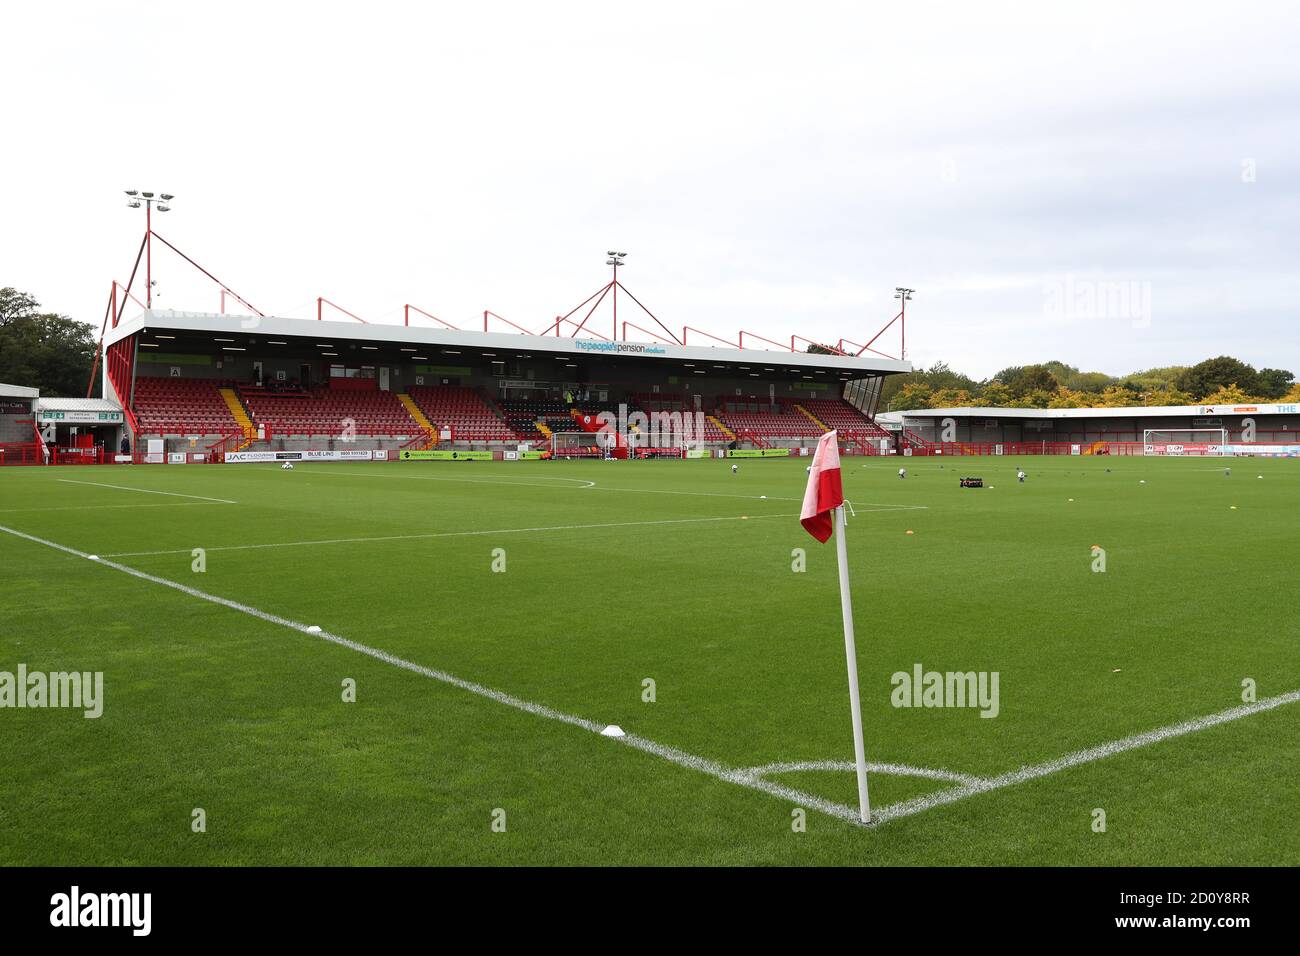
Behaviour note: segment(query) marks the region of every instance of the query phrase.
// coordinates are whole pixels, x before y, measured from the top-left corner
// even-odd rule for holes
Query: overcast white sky
[[[912,285],[907,357],[987,376],[1007,365],[1054,359],[1113,373],[1231,353],[1257,365],[1300,370],[1298,334],[1300,29],[1295,4],[1155,3],[639,3],[168,2],[9,3],[0,8],[0,96],[6,133],[0,164],[7,193],[0,236],[0,282],[32,293],[47,307],[99,325],[111,278],[126,279],[144,223],[121,194],[128,187],[176,193],[173,211],[157,218],[156,229],[267,313],[310,316],[320,294],[371,320],[399,322],[406,301],[469,327],[485,308],[537,329],[606,282],[605,249],[627,250],[626,286],[671,326],[864,341],[895,313],[894,286]],[[155,246],[159,307],[217,311],[218,291]]]

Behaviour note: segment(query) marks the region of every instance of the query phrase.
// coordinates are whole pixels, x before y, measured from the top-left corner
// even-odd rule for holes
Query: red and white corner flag
[[[867,824],[870,820],[867,773],[863,734],[852,609],[845,537],[844,502],[837,430],[823,434],[818,443],[810,470],[800,518],[802,526],[819,541],[824,543],[831,537],[833,528],[836,540],[842,615],[844,630],[861,821]]]
[[[800,520],[804,528],[820,542],[826,542],[832,535],[832,510],[843,505],[841,469],[837,437],[837,431],[832,430],[821,437],[816,448],[805,493]]]

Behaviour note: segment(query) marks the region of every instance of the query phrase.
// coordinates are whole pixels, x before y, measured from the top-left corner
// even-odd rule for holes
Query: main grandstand
[[[621,422],[628,446],[609,449],[618,458],[644,451],[645,423],[665,415],[688,423],[676,448],[680,453],[805,448],[833,427],[861,453],[879,454],[891,436],[872,420],[884,376],[910,370],[905,361],[823,347],[812,351],[766,349],[451,329],[150,310],[144,310],[111,330],[105,341],[102,393],[121,407],[132,460],[151,460],[150,455],[184,455],[191,460],[257,460],[257,453],[352,452],[356,457],[407,458],[434,452],[492,452],[497,457],[552,451],[557,433],[596,434],[604,422]],[[575,454],[595,446],[573,443]]]
[[[795,335],[780,341],[742,330],[731,340],[688,326],[671,330],[617,279],[623,253],[610,253],[613,279],[537,333],[485,309],[481,328],[461,328],[408,303],[402,324],[373,324],[321,297],[314,320],[265,315],[153,230],[150,215],[128,283],[112,282],[96,362],[82,407],[43,419],[41,398],[14,393],[10,405],[23,413],[0,438],[0,463],[176,463],[256,461],[301,458],[358,459],[576,457],[706,457],[713,454],[800,454],[828,430],[838,429],[847,451],[878,455],[892,450],[892,437],[873,420],[885,376],[912,371],[904,357],[905,307],[863,345],[844,338],[831,345]],[[219,313],[153,309],[152,277],[154,239],[217,285],[222,305]],[[614,315],[609,337],[593,328],[592,317],[607,300]],[[619,293],[636,306],[638,325],[618,315]],[[881,337],[896,327],[898,357],[882,352]],[[132,292],[143,263],[144,301]],[[226,314],[227,301],[238,304],[243,314]]]

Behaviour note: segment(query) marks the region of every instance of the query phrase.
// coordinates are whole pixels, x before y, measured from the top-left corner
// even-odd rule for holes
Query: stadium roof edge
[[[39,398],[39,388],[0,383],[0,397],[15,398]]]
[[[493,349],[578,355],[738,363],[779,363],[783,365],[872,374],[891,374],[912,372],[911,362],[874,355],[852,356],[769,349],[743,349],[730,346],[703,346],[656,342],[611,341],[603,339],[444,329],[424,326],[373,324],[266,316],[224,314],[148,309],[120,322],[105,338],[106,346],[141,331],[176,330],[262,337],[286,336],[357,342],[378,342],[440,347],[456,346],[473,349]]]

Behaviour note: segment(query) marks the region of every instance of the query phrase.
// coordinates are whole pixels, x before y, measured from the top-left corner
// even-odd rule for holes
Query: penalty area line
[[[680,766],[700,772],[719,780],[810,808],[833,817],[851,822],[857,820],[857,810],[786,786],[752,776],[747,771],[729,769],[714,761],[632,734],[621,737],[605,737],[601,732],[609,725],[566,713],[399,657],[390,653],[317,628],[111,561],[96,557],[95,563],[138,579],[161,586],[342,647],[520,711],[573,726]],[[92,559],[88,553],[1,525],[1,532],[83,559]]]
[[[464,537],[501,535],[646,526],[735,521],[768,518],[794,518],[798,515],[723,516],[572,525],[474,531],[438,532],[281,542],[206,547],[206,552],[219,552],[308,546]],[[127,557],[190,554],[190,549],[107,553],[102,557]]]
[[[70,479],[55,479],[61,482],[81,485],[92,486],[150,494],[178,497],[210,502],[228,504],[238,504],[238,501],[194,495],[154,490],[120,485]]]

